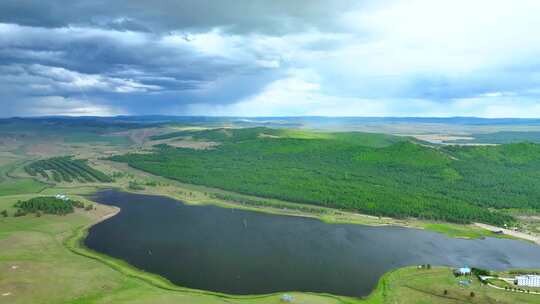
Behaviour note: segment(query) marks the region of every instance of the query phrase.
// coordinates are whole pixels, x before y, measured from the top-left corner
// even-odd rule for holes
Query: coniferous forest
[[[13,206],[18,209],[15,215],[18,216],[24,215],[30,213],[34,213],[38,214],[41,212],[48,214],[64,215],[70,213],[74,212],[74,207],[79,208],[84,208],[84,204],[81,202],[73,200],[61,199],[54,197],[36,197],[30,199],[26,201],[19,201]]]
[[[404,137],[353,132],[347,133],[316,133],[282,129],[252,128],[248,129],[220,129],[200,131],[182,131],[160,137],[220,142],[214,149],[199,150],[173,147],[163,144],[156,146],[154,154],[129,154],[111,158],[116,161],[125,162],[133,167],[188,183],[206,185],[236,192],[303,203],[332,207],[380,216],[388,216],[400,218],[413,217],[462,223],[482,222],[500,225],[512,222],[514,218],[500,210],[509,208],[540,209],[540,145],[525,143],[491,146],[435,146]]]

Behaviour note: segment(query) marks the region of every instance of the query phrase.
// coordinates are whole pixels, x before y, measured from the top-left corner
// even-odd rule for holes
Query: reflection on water
[[[374,227],[344,224],[327,224],[314,219],[275,215],[209,206],[188,206],[171,198],[133,194],[111,190],[98,192],[94,198],[98,202],[120,207],[122,211],[117,215],[91,228],[85,243],[89,248],[122,259],[139,268],[162,275],[178,285],[193,288],[236,294],[258,294],[282,291],[302,291],[323,292],[351,296],[365,296],[374,288],[381,275],[390,270],[402,266],[422,264],[481,267],[492,269],[519,268],[540,268],[540,247],[523,241],[490,238],[482,240],[453,239],[437,233],[415,229],[396,227]]]

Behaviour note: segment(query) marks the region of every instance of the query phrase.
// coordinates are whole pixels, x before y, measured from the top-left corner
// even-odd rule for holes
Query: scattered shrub
[[[134,181],[130,181],[128,185],[128,188],[132,190],[145,190],[145,187]]]
[[[491,275],[490,271],[484,269],[478,268],[473,268],[475,267],[471,268],[471,271],[474,275],[479,276],[489,276]]]
[[[14,213],[15,218],[16,217],[24,216],[28,213],[24,211],[25,210],[19,209]]]

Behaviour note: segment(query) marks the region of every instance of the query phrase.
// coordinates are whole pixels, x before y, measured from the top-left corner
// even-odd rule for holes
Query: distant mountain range
[[[6,118],[0,120],[0,121],[21,120],[46,120],[50,121],[69,120],[100,121],[107,122],[128,122],[151,123],[165,123],[169,122],[188,123],[226,123],[249,124],[292,124],[296,125],[307,124],[333,124],[337,123],[341,124],[392,123],[441,124],[476,125],[540,125],[540,118],[490,118],[468,117],[337,117],[315,116],[294,116],[272,117],[240,117],[198,116],[181,116],[159,115],[137,115],[133,116],[116,116],[108,117],[86,116],[77,117],[67,116],[20,117]]]

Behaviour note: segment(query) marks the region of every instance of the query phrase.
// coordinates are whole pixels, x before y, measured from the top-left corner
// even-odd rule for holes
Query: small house
[[[293,296],[288,294],[283,294],[281,297],[281,302],[290,303],[294,302],[293,301]]]
[[[467,267],[462,267],[454,270],[454,274],[457,276],[468,275],[470,275],[472,272],[471,268]]]
[[[58,199],[65,201],[69,201],[69,197],[65,196],[67,195],[60,194],[55,195],[55,198]]]

